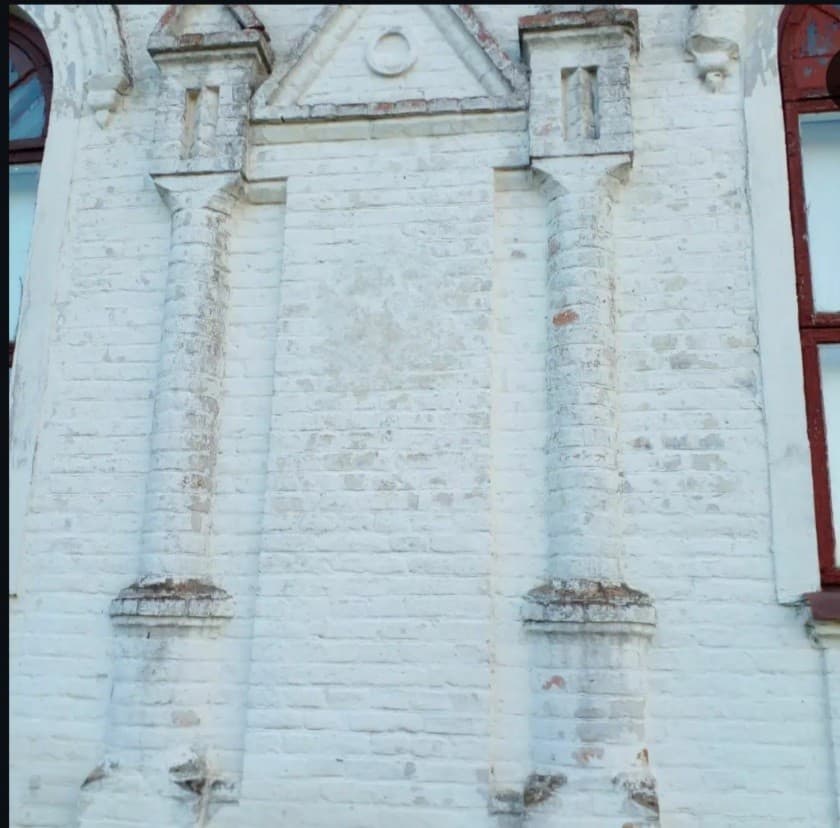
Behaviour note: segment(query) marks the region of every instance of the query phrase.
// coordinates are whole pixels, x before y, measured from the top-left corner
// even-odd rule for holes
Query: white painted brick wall
[[[82,114],[52,317],[45,395],[41,409],[18,566],[18,595],[10,600],[10,825],[76,825],[80,797],[95,802],[97,789],[79,788],[117,732],[126,756],[155,751],[125,712],[162,721],[176,713],[203,715],[220,699],[221,764],[236,780],[239,805],[211,805],[212,824],[422,828],[505,825],[487,811],[492,789],[520,785],[530,771],[529,692],[528,656],[518,600],[544,573],[545,204],[528,177],[527,122],[520,116],[463,116],[364,123],[356,140],[335,140],[334,124],[257,128],[247,162],[250,177],[287,178],[286,204],[239,204],[231,221],[230,294],[212,538],[214,580],[234,595],[238,612],[217,643],[224,670],[179,638],[162,668],[190,681],[190,699],[169,700],[167,682],[150,677],[144,698],[120,697],[138,666],[108,618],[109,601],[137,576],[170,232],[170,216],[149,177],[158,75],[145,47],[164,5],[120,7],[136,83],[103,130]],[[635,164],[614,208],[624,575],[655,599],[658,625],[650,648],[647,737],[664,827],[685,828],[829,827],[836,818],[823,663],[795,611],[776,600],[750,216],[740,70],[712,95],[683,54],[687,7],[642,6],[640,16],[641,52],[632,70]],[[255,6],[281,58],[315,17],[318,6]],[[516,19],[537,6],[479,6],[478,12],[509,53],[518,57]],[[141,813],[144,797],[127,792],[129,811]]]

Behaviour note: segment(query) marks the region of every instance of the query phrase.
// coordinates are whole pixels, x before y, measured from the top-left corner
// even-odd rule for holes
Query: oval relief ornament
[[[366,61],[370,69],[377,74],[389,77],[394,77],[405,73],[414,65],[417,55],[409,39],[400,27],[389,27],[381,32],[371,40],[366,51]]]

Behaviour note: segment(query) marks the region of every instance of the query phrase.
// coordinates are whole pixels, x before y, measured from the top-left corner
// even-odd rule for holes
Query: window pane
[[[840,235],[838,231],[840,211],[840,113],[821,113],[800,116],[800,129],[802,158],[814,307],[816,311],[840,311]]]
[[[840,533],[840,344],[819,345],[819,355],[826,434],[829,473],[831,492],[833,524],[836,540]],[[835,543],[835,563],[840,566],[837,551],[837,546]]]
[[[9,88],[21,78],[34,68],[33,63],[25,53],[13,43],[9,42]]]
[[[11,91],[9,95],[9,140],[16,140],[41,137],[44,131],[46,110],[43,90],[38,75],[32,75],[29,79]]]
[[[40,165],[14,165],[9,167],[9,340],[14,340],[16,336],[23,282],[27,266],[29,247],[33,222]]]

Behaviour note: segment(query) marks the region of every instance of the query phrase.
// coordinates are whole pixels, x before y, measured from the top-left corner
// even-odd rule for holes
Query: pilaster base
[[[208,582],[197,579],[145,578],[122,590],[111,603],[110,614],[115,624],[157,626],[219,626],[234,616],[233,598],[230,594]]]
[[[510,819],[516,811],[529,826],[580,827],[610,824],[637,826],[659,825],[659,811],[655,780],[649,765],[649,749],[646,736],[647,652],[655,627],[655,609],[649,596],[622,583],[581,579],[548,582],[527,593],[521,613],[530,642],[531,695],[529,716],[532,770],[520,798],[507,791],[491,810]]]
[[[645,636],[652,635],[655,625],[655,610],[649,596],[622,583],[579,579],[560,581],[550,581],[532,590],[526,595],[522,613],[523,622],[528,630],[563,634],[602,633],[631,634]]]

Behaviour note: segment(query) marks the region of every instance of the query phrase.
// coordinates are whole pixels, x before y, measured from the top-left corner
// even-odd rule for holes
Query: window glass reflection
[[[800,116],[800,132],[810,260],[814,309],[818,312],[840,311],[840,232],[838,228],[840,220],[840,113],[821,113]]]
[[[9,341],[13,341],[16,337],[23,283],[26,270],[35,209],[35,205],[40,166],[35,164],[9,166]]]
[[[35,74],[9,92],[9,140],[19,140],[29,138],[38,138],[44,133],[45,117],[46,113],[45,100],[40,80]]]
[[[826,441],[833,524],[835,535],[835,563],[839,565],[836,539],[840,529],[840,344],[827,344],[819,346],[819,357],[826,432]]]

